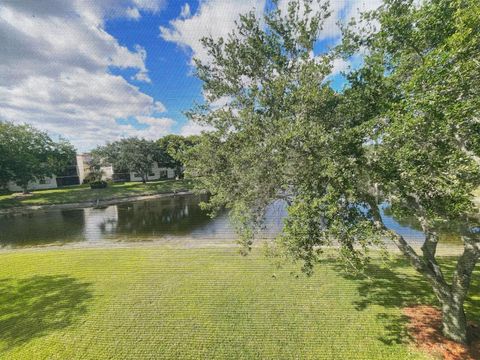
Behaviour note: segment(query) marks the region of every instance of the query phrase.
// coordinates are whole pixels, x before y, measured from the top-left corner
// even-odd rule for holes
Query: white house
[[[86,176],[89,174],[90,170],[90,164],[91,158],[90,154],[86,153],[82,154],[77,154],[76,156],[77,164],[77,168],[80,184],[82,184]]]
[[[114,170],[113,166],[101,166],[102,176],[102,180],[125,181],[143,181],[140,175],[133,172],[120,173]],[[175,171],[173,168],[161,167],[155,162],[147,179],[149,180],[171,179],[175,178]],[[91,155],[87,153],[77,155],[77,166],[80,183],[83,183],[84,179],[90,172]]]
[[[59,187],[78,184],[82,184],[87,176],[90,172],[91,155],[87,153],[76,155],[76,162],[69,165],[61,175],[53,175],[42,180],[28,183],[28,190],[34,190],[51,189]],[[134,172],[119,173],[114,171],[112,165],[101,167],[103,180],[124,181],[142,181],[142,177]],[[155,161],[147,180],[173,179],[176,176],[174,168],[160,167]],[[8,191],[17,192],[23,191],[22,187],[18,186],[15,182],[9,182],[7,185]]]
[[[47,177],[43,180],[33,182],[29,182],[28,186],[28,190],[36,190],[49,189],[56,188],[58,187],[57,183],[56,178],[55,176],[51,177]],[[14,182],[9,182],[7,185],[8,190],[12,192],[18,192],[23,191],[23,188],[19,186]]]
[[[41,180],[29,182],[27,189],[30,190],[39,190],[50,189],[67,186],[76,185],[80,184],[78,173],[78,168],[76,160],[72,159],[70,163],[58,174],[54,174]],[[23,191],[23,188],[13,181],[12,181],[7,184],[7,188],[9,191],[16,192]]]
[[[148,175],[148,180],[172,179],[175,178],[175,170],[171,168],[161,167],[158,166],[158,163],[155,162],[152,167],[151,171]],[[142,181],[142,179],[140,175],[133,172],[130,172],[130,181]]]
[[[80,182],[81,185],[90,172],[91,168],[90,166],[92,159],[91,154],[86,153],[76,155],[77,165],[77,170]],[[103,166],[99,169],[102,171],[102,180],[109,180],[113,179],[113,175],[114,173],[113,168],[110,164],[110,166]]]

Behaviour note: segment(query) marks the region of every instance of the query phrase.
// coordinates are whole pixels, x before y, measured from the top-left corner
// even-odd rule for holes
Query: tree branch
[[[453,294],[458,297],[457,301],[464,301],[467,295],[471,280],[471,276],[473,271],[480,256],[480,234],[473,234],[470,236],[463,236],[464,246],[464,253],[459,257],[455,271],[453,276],[452,285]]]
[[[438,243],[438,235],[436,232],[425,218],[419,218],[425,236],[425,240],[421,248],[423,255],[424,260],[431,269],[436,275],[440,279],[445,282],[443,273],[440,266],[437,262],[435,257]]]
[[[450,292],[450,288],[444,279],[443,275],[440,270],[440,276],[425,259],[419,256],[416,252],[407,242],[402,236],[391,230],[386,227],[381,217],[381,215],[373,196],[369,195],[367,197],[367,202],[370,206],[375,226],[387,235],[407,258],[415,269],[426,277],[426,279],[430,282],[435,293],[438,298],[445,298],[449,296]]]

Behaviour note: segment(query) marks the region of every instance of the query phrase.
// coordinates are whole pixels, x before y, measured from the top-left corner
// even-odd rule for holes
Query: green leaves
[[[480,38],[478,30],[480,23],[478,16],[474,19],[470,14],[479,12],[479,4],[475,1],[428,1],[418,8],[410,3],[391,0],[386,2],[382,10],[374,17],[382,26],[378,33],[371,35],[372,43],[362,71],[373,69],[371,60],[382,56],[385,72],[382,80],[383,84],[396,84],[389,89],[394,95],[384,100],[384,107],[376,126],[381,127],[381,144],[378,157],[379,170],[388,173],[389,177],[384,180],[384,191],[408,207],[412,214],[418,213],[419,208],[433,218],[449,219],[464,216],[471,208],[471,193],[480,183],[480,167],[477,144],[480,140],[478,123],[479,99],[478,89],[480,84],[479,67],[472,66],[480,57]],[[378,82],[364,82],[362,89],[378,87]]]
[[[9,122],[0,122],[0,185],[4,185],[9,181],[14,181],[26,190],[29,182],[38,181],[51,176],[62,171],[75,157],[75,150],[71,144],[64,140],[54,141],[44,132],[42,132],[28,125],[15,125]]]
[[[117,170],[126,170],[137,173],[141,177],[144,182],[148,180],[148,176],[151,172],[154,162],[158,162],[160,164],[164,154],[161,148],[153,141],[132,137],[119,140],[97,148],[92,153],[96,161],[104,165],[110,164]]]
[[[471,15],[478,12],[478,1],[427,0],[420,7],[412,1],[388,0],[376,11],[363,14],[361,22],[344,29],[343,43],[331,53],[316,57],[312,55],[313,44],[329,13],[325,5],[316,13],[311,1],[292,1],[286,14],[274,7],[261,22],[252,12],[242,17],[235,32],[226,39],[205,39],[203,43],[212,58],[208,64],[197,63],[207,102],[189,113],[190,118],[213,127],[215,131],[203,137],[187,161],[188,172],[200,179],[200,185],[212,193],[211,208],[228,207],[240,219],[248,237],[253,238],[266,207],[274,200],[284,200],[289,209],[281,242],[285,251],[305,264],[304,271],[310,271],[322,248],[334,245],[349,265],[361,267],[368,259],[368,248],[381,244],[381,237],[386,235],[379,216],[378,201],[388,200],[393,208],[407,214],[429,219],[432,223],[462,218],[472,210],[471,193],[480,184],[479,65],[479,18]],[[335,94],[326,81],[330,71],[331,60],[340,54],[347,58],[360,53],[363,59],[362,66],[348,74],[349,86]],[[228,100],[219,108],[215,102],[222,98]]]

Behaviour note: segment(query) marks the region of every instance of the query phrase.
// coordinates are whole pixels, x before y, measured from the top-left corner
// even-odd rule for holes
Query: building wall
[[[152,168],[151,173],[148,177],[148,180],[172,179],[175,177],[175,170],[171,168],[161,167],[160,168],[156,162],[155,162]],[[131,181],[142,181],[142,180],[141,176],[136,176],[140,174],[136,174],[135,172],[131,172],[130,177]]]
[[[89,173],[90,172],[90,168],[89,161],[91,160],[91,156],[88,154],[79,154],[76,156],[77,162],[77,172],[79,177],[79,181],[81,185],[82,184],[85,178]]]
[[[117,174],[112,166],[105,166],[100,168],[103,171],[102,180],[132,181],[142,181],[141,176],[135,176],[138,175],[134,172]],[[173,168],[159,167],[157,163],[155,162],[152,168],[151,174],[148,178],[149,180],[170,179],[175,178],[175,171]],[[83,181],[90,171],[89,163],[91,160],[90,154],[86,153],[84,154],[77,155],[77,164],[78,174],[81,184]],[[122,180],[117,179],[122,177]]]
[[[28,190],[37,190],[48,189],[57,188],[57,184],[56,179],[55,177],[46,177],[44,183],[42,182],[30,182],[28,185]],[[23,191],[23,188],[19,186],[14,182],[9,182],[8,186],[7,187],[9,191],[16,192]]]
[[[89,174],[91,170],[90,165],[92,158],[89,153],[86,153],[77,155],[77,170],[79,179],[81,185]],[[113,176],[114,171],[112,166],[104,166],[99,169],[102,171],[102,180],[111,180]]]
[[[105,166],[100,168],[101,172],[102,170],[102,180],[111,180],[113,177],[114,172],[112,166]]]

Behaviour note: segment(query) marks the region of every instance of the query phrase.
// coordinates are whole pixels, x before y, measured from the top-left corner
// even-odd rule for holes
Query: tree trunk
[[[480,234],[477,232],[472,232],[467,236],[463,236],[464,248],[463,254],[458,259],[455,271],[453,275],[451,290],[451,297],[442,302],[443,318],[443,325],[444,335],[456,341],[463,343],[467,343],[467,323],[463,305],[468,293],[470,286],[473,271],[480,256]]]
[[[480,233],[476,232],[470,233],[469,236],[463,236],[464,246],[463,254],[459,257],[457,262],[451,285],[446,282],[440,267],[435,258],[438,241],[437,234],[432,229],[428,223],[420,219],[426,238],[422,248],[423,257],[419,256],[415,251],[405,240],[402,236],[388,229],[384,224],[377,206],[373,199],[369,198],[369,203],[371,207],[374,220],[377,227],[384,230],[387,234],[390,233],[392,239],[404,256],[408,258],[415,269],[424,276],[431,286],[437,298],[440,302],[442,306],[442,318],[443,334],[448,338],[459,343],[466,344],[468,340],[467,335],[467,321],[464,309],[464,302],[467,296],[471,281],[471,277],[477,261],[480,256]]]
[[[467,323],[466,316],[464,310],[463,302],[455,294],[451,294],[453,295],[449,298],[442,300],[442,328],[444,336],[450,339],[463,344],[467,344]]]
[[[433,270],[433,273],[437,279],[442,280],[438,284],[430,278],[430,282],[436,295],[440,302],[442,307],[442,328],[444,336],[452,340],[466,345],[468,341],[467,330],[467,321],[464,309],[464,303],[469,290],[473,271],[480,256],[480,240],[478,234],[474,233],[463,237],[464,245],[464,250],[462,255],[458,258],[451,285],[447,285],[443,280],[443,275],[438,274],[435,268],[429,266],[427,270]],[[422,273],[428,278],[429,274]]]

